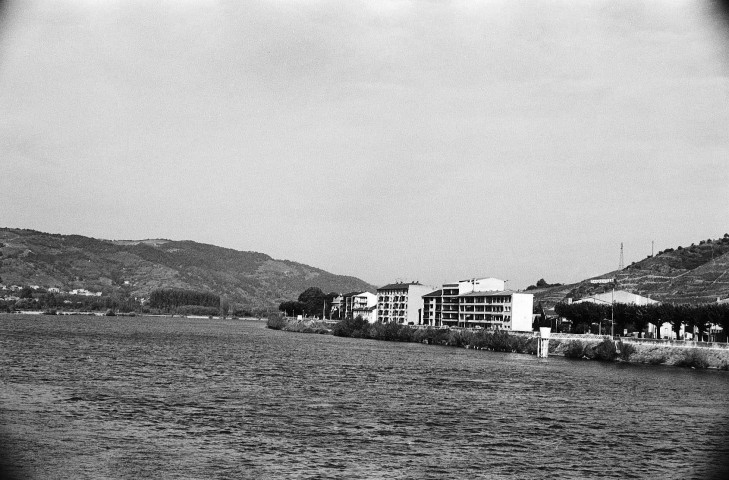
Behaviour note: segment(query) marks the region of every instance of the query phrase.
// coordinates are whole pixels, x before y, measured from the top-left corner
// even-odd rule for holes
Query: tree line
[[[19,300],[0,301],[0,311],[11,312],[15,310],[44,310],[51,311],[62,310],[101,311],[109,309],[128,312],[137,311],[140,307],[140,303],[132,298],[101,296],[103,297],[47,293],[33,293],[33,294],[21,296]]]
[[[221,297],[213,293],[192,290],[171,288],[157,289],[151,292],[149,299],[149,304],[150,308],[169,309],[185,306],[220,307],[221,303]]]
[[[325,307],[331,306],[333,299],[340,294],[333,292],[327,294],[317,287],[310,287],[301,293],[296,301],[285,301],[281,303],[278,308],[283,313],[288,316],[293,316],[304,315],[313,317],[315,316],[320,317],[328,314]]]
[[[564,285],[560,283],[555,283],[551,284],[547,282],[542,278],[542,279],[538,280],[535,285],[529,285],[526,289],[526,291],[537,289],[547,288],[552,287]]]
[[[571,321],[575,332],[582,333],[590,331],[590,326],[597,323],[609,330],[612,317],[614,324],[614,332],[620,332],[624,330],[642,332],[650,325],[654,325],[658,331],[664,323],[669,323],[677,338],[683,325],[688,332],[698,331],[699,335],[705,334],[709,329],[711,324],[721,326],[725,334],[729,331],[729,304],[684,305],[662,304],[640,305],[617,303],[613,305],[586,302],[568,304],[559,302],[555,307],[555,314]]]
[[[168,314],[216,316],[215,315],[241,317],[263,316],[268,313],[268,309],[260,308],[252,310],[238,305],[231,305],[227,298],[209,292],[172,288],[157,289],[151,292],[149,301],[143,304],[140,299],[115,293],[110,296],[94,296],[74,295],[66,293],[50,293],[44,290],[35,290],[25,286],[18,294],[18,300],[0,300],[0,312],[12,312],[18,310],[42,310],[51,313],[59,311],[97,311],[132,312],[158,314]]]

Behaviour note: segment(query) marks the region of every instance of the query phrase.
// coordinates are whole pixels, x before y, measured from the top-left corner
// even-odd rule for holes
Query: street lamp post
[[[611,337],[614,338],[614,302],[615,284],[613,284],[612,298],[611,305]]]

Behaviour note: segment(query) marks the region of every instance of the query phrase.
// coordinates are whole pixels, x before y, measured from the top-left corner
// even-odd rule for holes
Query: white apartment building
[[[518,331],[532,331],[533,294],[529,294],[504,290],[505,281],[491,277],[487,278],[464,280],[454,283],[444,284],[442,289],[423,295],[424,304],[423,323],[434,326],[480,327],[490,329],[504,329]]]
[[[358,315],[370,323],[374,323],[378,320],[377,309],[377,295],[369,292],[363,292],[353,297],[352,304],[352,315],[355,319]]]
[[[443,289],[440,289],[423,296],[424,305],[423,312],[422,322],[424,325],[437,326],[443,326],[442,319]]]
[[[517,331],[532,331],[533,295],[509,291],[496,291],[494,292],[473,292],[465,294],[459,297],[459,325],[466,327],[480,327],[490,329],[501,329]]]
[[[432,290],[432,287],[423,285],[418,282],[402,283],[403,282],[389,284],[377,289],[377,319],[383,323],[389,323],[391,322],[415,325],[422,324],[423,304],[424,306],[423,296]]]

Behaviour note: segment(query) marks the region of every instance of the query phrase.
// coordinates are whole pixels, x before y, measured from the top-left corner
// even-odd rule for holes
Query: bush
[[[491,340],[493,351],[512,352],[512,345],[510,337],[506,332],[497,331],[493,333]]]
[[[573,340],[566,343],[563,352],[563,356],[570,358],[583,358],[585,351],[585,346],[583,342],[578,340]]]
[[[268,317],[266,325],[269,329],[279,330],[283,329],[287,324],[286,319],[282,315],[278,314],[273,314]]]
[[[673,365],[678,366],[703,369],[708,368],[709,364],[706,352],[702,350],[690,348],[682,352],[680,356],[672,362]]]
[[[43,311],[43,315],[58,315],[57,310],[53,309],[50,309]]]
[[[593,356],[588,358],[593,358],[597,360],[604,361],[614,361],[618,356],[614,341],[610,339],[605,339],[598,344],[591,347],[590,349]]]
[[[629,361],[631,356],[636,352],[636,348],[633,344],[623,343],[621,340],[618,345],[619,353],[619,358],[624,361]]]
[[[524,345],[523,352],[528,354],[535,355],[537,354],[538,345],[539,339],[535,337],[530,337],[532,338],[528,338],[526,344]]]
[[[412,328],[408,325],[400,324],[397,333],[397,341],[404,342],[413,342],[415,339],[415,335],[416,329]]]
[[[253,314],[250,310],[246,309],[237,309],[233,311],[232,315],[235,317],[240,317],[238,318],[245,317],[251,317],[255,316]]]
[[[448,339],[450,331],[449,329],[435,329],[429,327],[429,328],[417,331],[414,335],[414,341],[418,342],[422,341],[426,341],[430,344],[435,345],[445,345]]]
[[[339,321],[332,329],[332,334],[336,336],[358,338],[367,338],[369,334],[370,325],[368,321],[359,316],[355,318],[350,318]]]
[[[388,341],[403,341],[407,342],[416,341],[415,330],[404,324],[392,323],[394,322],[384,324],[378,321],[374,324],[370,325],[368,331],[368,337],[372,339]]]
[[[527,337],[520,335],[512,335],[512,351],[518,353],[528,353],[529,346],[533,341],[533,337]],[[534,347],[534,351],[536,354],[536,343]]]
[[[453,330],[449,329],[447,335],[445,339],[445,345],[451,346],[462,347],[466,345],[461,331]]]
[[[657,365],[665,363],[667,359],[667,353],[665,347],[652,347],[648,346],[644,348],[636,349],[636,352],[631,356],[631,360],[635,362]]]

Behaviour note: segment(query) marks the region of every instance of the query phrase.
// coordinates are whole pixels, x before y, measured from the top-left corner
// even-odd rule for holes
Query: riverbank
[[[347,319],[332,325],[320,321],[306,320],[292,320],[277,316],[266,321],[268,328],[292,332],[307,333],[332,334],[336,336],[354,338],[365,338],[384,341],[416,343],[536,355],[537,349],[538,337],[501,331],[475,330],[436,328],[414,328],[407,325],[391,323],[387,324],[377,323],[371,324],[361,319]],[[644,344],[606,338],[591,338],[586,335],[584,340],[552,338],[549,343],[549,354],[568,358],[604,361],[676,366],[700,369],[710,368],[724,370],[729,370],[729,350],[714,349],[686,346],[670,346],[658,344]]]

